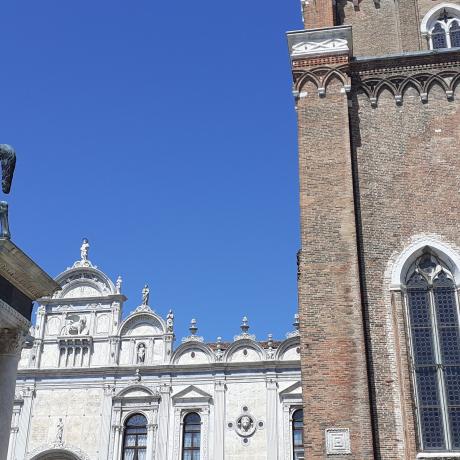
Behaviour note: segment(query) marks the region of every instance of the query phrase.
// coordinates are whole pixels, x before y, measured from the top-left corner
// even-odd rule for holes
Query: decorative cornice
[[[90,460],[90,457],[84,452],[80,449],[74,446],[69,444],[64,443],[58,446],[51,444],[45,444],[38,447],[32,451],[26,456],[25,460],[31,460],[40,454],[50,453],[55,455],[61,452],[66,452],[74,454],[80,460]]]
[[[10,328],[16,328],[23,329],[28,331],[31,325],[30,321],[29,321],[22,315],[1,299],[0,300],[0,318],[1,324]]]
[[[51,294],[61,287],[31,259],[9,239],[0,238],[0,274],[30,299],[34,300]]]

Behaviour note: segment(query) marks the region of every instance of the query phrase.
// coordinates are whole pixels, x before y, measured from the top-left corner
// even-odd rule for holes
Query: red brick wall
[[[357,257],[347,98],[341,83],[333,82],[327,88],[327,97],[320,98],[315,85],[309,83],[300,90],[307,95],[298,100],[300,191],[302,252],[300,258],[299,298],[303,394],[305,407],[304,416],[306,451],[306,458],[310,460],[325,459],[325,428],[350,428],[353,455],[334,457],[360,460],[373,458],[368,387]]]

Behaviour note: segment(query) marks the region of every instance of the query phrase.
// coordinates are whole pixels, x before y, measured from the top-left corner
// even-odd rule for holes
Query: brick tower
[[[301,250],[299,254],[299,309],[301,338],[305,459],[316,460],[328,458],[366,460],[371,459],[460,458],[460,340],[458,287],[460,283],[460,0],[447,3],[437,0],[302,0],[305,30],[287,33],[298,122],[301,225]]]

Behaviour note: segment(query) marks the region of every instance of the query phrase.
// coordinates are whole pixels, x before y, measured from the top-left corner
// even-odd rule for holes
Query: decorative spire
[[[196,319],[192,319],[190,323],[189,330],[191,335],[182,339],[182,342],[194,341],[203,342],[204,338],[203,337],[199,337],[196,335],[198,330],[197,323]]]
[[[121,293],[122,284],[123,280],[121,276],[122,275],[119,275],[116,282],[116,293],[119,294]]]
[[[223,357],[224,353],[222,346],[222,337],[217,337],[216,347],[217,346],[215,353],[217,362],[218,361],[221,361]]]
[[[150,290],[147,284],[146,283],[142,291],[142,305],[144,306],[148,306],[149,304]]]
[[[268,334],[268,339],[267,341],[268,349],[266,350],[267,358],[271,360],[275,358],[275,351],[273,347],[273,336],[272,334]]]
[[[89,259],[89,250],[90,246],[88,238],[84,238],[82,242],[82,244],[80,248],[80,260],[75,262],[73,266],[73,268],[82,267],[94,267]]]
[[[238,340],[245,339],[255,340],[256,336],[247,332],[250,330],[249,323],[247,316],[243,316],[242,322],[240,326],[242,332],[241,334],[234,337],[234,341]]]
[[[294,330],[286,334],[287,339],[288,338],[295,337],[300,335],[299,326],[300,328],[299,316],[300,315],[296,313],[294,316],[294,323],[293,321]]]

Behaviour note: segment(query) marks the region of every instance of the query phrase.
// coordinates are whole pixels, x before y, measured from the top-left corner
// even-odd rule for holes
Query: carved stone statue
[[[81,259],[82,261],[86,261],[88,260],[89,248],[90,247],[88,239],[84,238],[80,249],[81,253]]]
[[[167,328],[167,332],[172,333],[174,328],[174,315],[172,310],[169,310],[166,321]]]
[[[59,421],[56,428],[55,444],[58,445],[62,445],[63,443],[63,436],[64,424],[62,418],[59,418]]]
[[[147,284],[146,284],[143,289],[142,292],[142,305],[146,305],[145,306],[149,305],[149,302],[150,290]]]
[[[78,318],[80,317],[76,316],[70,318],[71,323],[64,327],[63,334],[66,335],[77,335],[81,336],[89,334],[89,330],[87,326],[87,322],[85,317]]]
[[[10,191],[12,182],[16,163],[16,155],[14,149],[10,146],[6,144],[0,144],[0,158],[2,170],[2,191],[7,195]],[[0,220],[1,230],[0,237],[5,238],[10,238],[10,234],[8,218],[8,203],[4,201],[0,201]]]
[[[137,350],[137,363],[144,363],[145,361],[146,348],[144,343],[140,343]]]
[[[116,283],[116,293],[119,294],[121,293],[122,284],[122,280],[123,281],[121,276],[122,275],[118,276]]]

